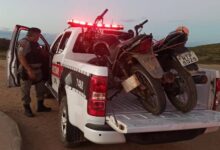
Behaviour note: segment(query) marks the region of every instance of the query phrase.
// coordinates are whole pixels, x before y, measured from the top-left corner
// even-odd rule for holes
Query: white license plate
[[[186,66],[192,64],[196,62],[198,62],[198,58],[194,52],[192,51],[188,51],[190,52],[187,52],[180,54],[176,56],[179,61],[180,62],[182,66]]]

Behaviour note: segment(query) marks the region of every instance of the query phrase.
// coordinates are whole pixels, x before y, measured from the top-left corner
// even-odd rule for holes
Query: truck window
[[[54,44],[51,49],[51,51],[54,55],[56,52],[61,39],[62,35],[60,35],[56,40]]]
[[[85,38],[85,37],[82,33],[80,34],[79,34],[77,38],[74,46],[72,52],[75,53],[86,53],[93,54],[92,48],[93,44],[92,40],[89,38]]]
[[[18,41],[26,37],[27,33],[27,30],[20,30],[19,34]]]
[[[84,49],[83,42],[82,43],[83,40],[82,33],[80,33],[77,38],[72,51],[74,52],[72,53],[86,53]]]
[[[62,53],[65,48],[71,34],[71,32],[66,32],[63,37],[59,46],[59,48],[57,52],[58,53]]]

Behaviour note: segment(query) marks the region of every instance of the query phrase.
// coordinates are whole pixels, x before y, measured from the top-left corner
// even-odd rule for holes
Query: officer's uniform
[[[22,65],[19,66],[19,73],[21,80],[20,79],[21,90],[22,102],[23,100],[24,104],[30,104],[31,100],[30,95],[30,90],[32,85],[34,84],[35,86],[37,100],[40,101],[44,100],[44,94],[46,89],[45,88],[44,83],[42,80],[43,76],[42,67],[42,62],[41,50],[38,43],[29,42],[27,38],[23,38],[17,43],[19,44],[18,49],[18,53],[22,52],[24,55],[26,59],[28,64],[29,64],[37,78],[34,82],[30,80],[26,71]]]

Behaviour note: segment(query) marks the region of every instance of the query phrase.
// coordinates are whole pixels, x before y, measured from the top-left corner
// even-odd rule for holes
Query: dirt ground
[[[53,111],[49,113],[36,113],[36,101],[35,97],[34,88],[31,90],[33,91],[31,94],[32,98],[32,107],[34,112],[36,116],[33,118],[28,118],[23,115],[23,110],[22,103],[20,99],[20,89],[18,88],[7,88],[6,81],[6,61],[1,60],[0,63],[0,110],[4,112],[10,116],[18,123],[23,139],[24,150],[44,150],[48,149],[59,150],[64,149],[62,143],[60,143],[59,138],[58,120],[57,116],[58,112],[58,105],[56,101],[52,99],[46,101],[46,104],[51,107],[52,107]]]
[[[28,118],[23,115],[22,103],[20,99],[20,93],[19,88],[7,88],[6,83],[6,60],[0,60],[0,111],[4,112],[14,119],[18,123],[23,139],[23,150],[67,150],[62,144],[59,137],[58,120],[58,112],[59,106],[57,102],[53,99],[49,99],[46,101],[46,105],[52,107],[53,111],[49,113],[36,113],[36,100],[34,96],[34,92],[32,92],[32,107],[36,116],[33,118]],[[207,149],[212,150],[219,150],[220,144],[220,131],[213,133],[200,136],[192,140],[183,142],[179,142],[167,144],[145,145],[139,145],[131,143],[122,144],[114,145],[99,145],[88,143],[74,149],[92,150],[93,149],[99,150],[104,149],[133,150],[131,149],[142,150],[177,150],[175,149],[182,150],[196,150],[194,149],[205,150]],[[211,67],[217,68],[216,67],[220,69],[220,66],[215,65]]]

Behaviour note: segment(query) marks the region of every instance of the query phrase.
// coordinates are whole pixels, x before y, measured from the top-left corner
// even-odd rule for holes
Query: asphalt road
[[[6,62],[1,60],[0,63],[0,111],[7,113],[11,117],[18,123],[23,139],[23,150],[67,150],[60,141],[59,135],[58,122],[58,111],[59,107],[56,101],[49,99],[45,102],[48,106],[52,107],[53,111],[49,113],[36,113],[35,111],[36,105],[36,101],[34,97],[34,92],[31,93],[33,98],[32,103],[32,107],[37,117],[32,118],[28,118],[23,115],[22,103],[20,99],[20,93],[19,88],[14,88],[8,89],[6,86],[6,72],[5,68]],[[103,150],[101,149],[110,150],[147,150],[194,150],[220,150],[220,131],[217,132],[203,135],[202,135],[192,140],[188,141],[165,144],[144,145],[140,145],[132,143],[121,144],[113,145],[98,145],[91,143],[87,143],[81,146],[73,149],[82,150]],[[215,68],[220,69],[220,66],[210,66]]]

